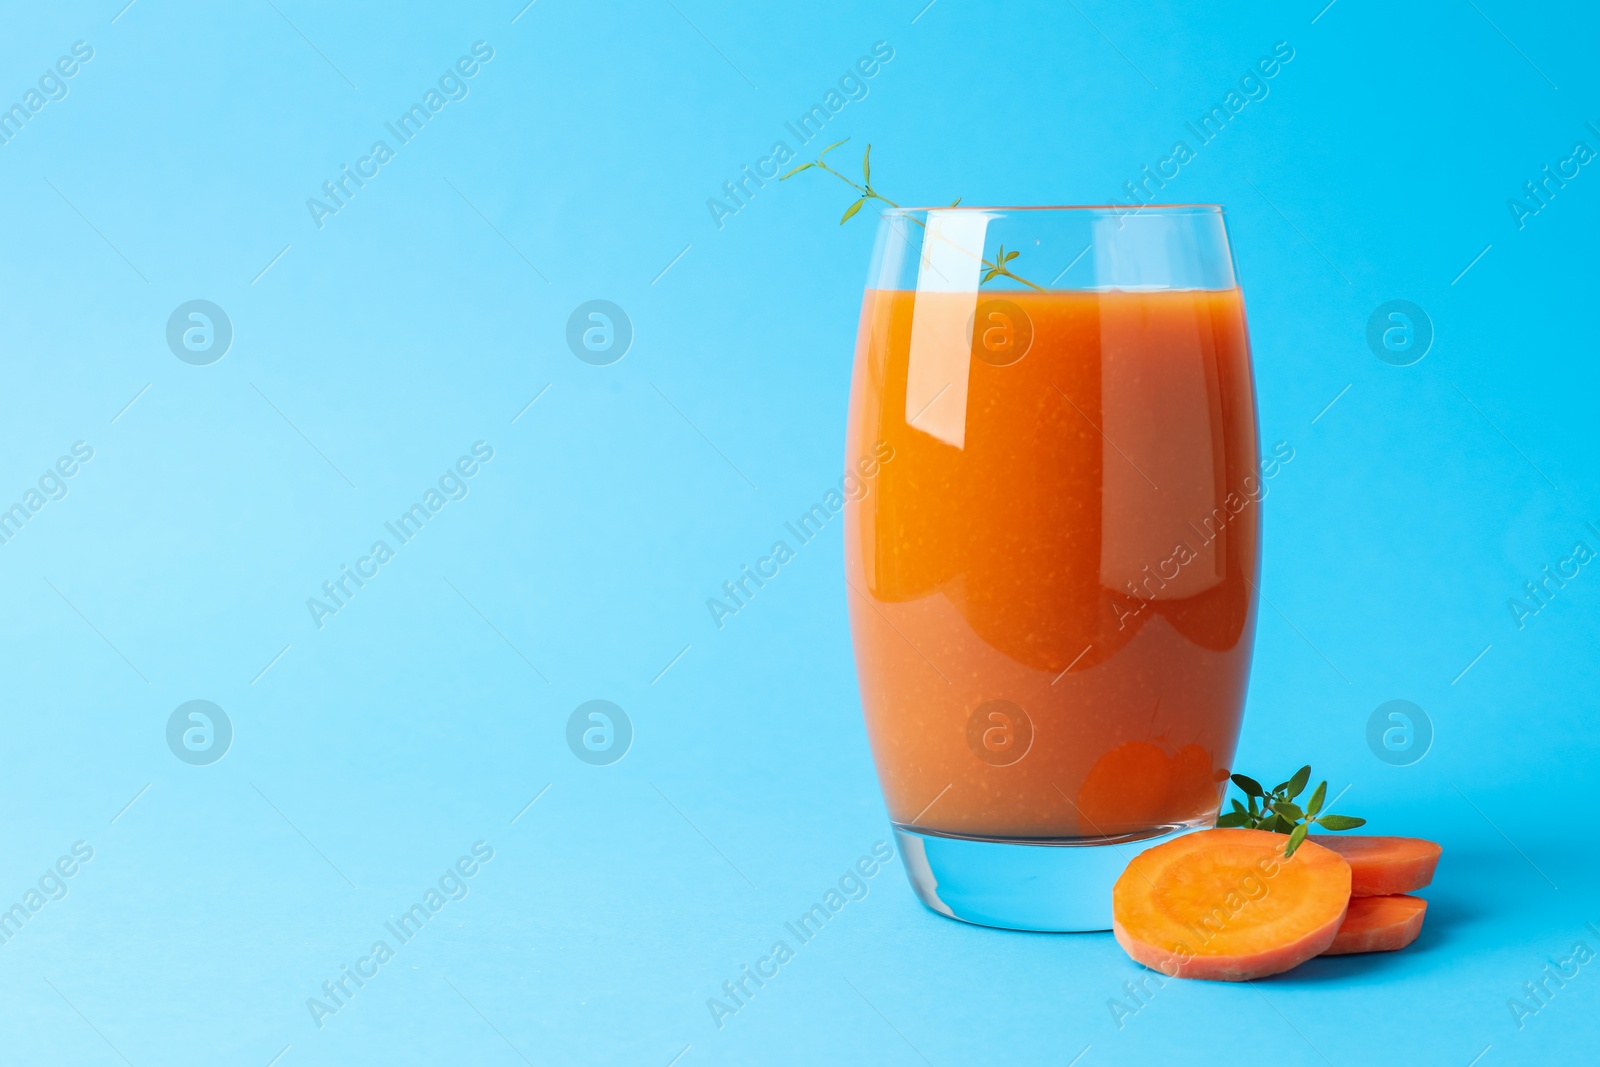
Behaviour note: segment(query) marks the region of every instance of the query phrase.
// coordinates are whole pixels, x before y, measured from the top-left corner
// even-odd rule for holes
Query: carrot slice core
[[[1283,972],[1329,948],[1344,917],[1351,887],[1350,867],[1340,855],[1308,840],[1286,860],[1287,836],[1258,830],[1216,829],[1192,833],[1146,850],[1131,862],[1113,889],[1113,935],[1135,961],[1174,977],[1237,981]]]

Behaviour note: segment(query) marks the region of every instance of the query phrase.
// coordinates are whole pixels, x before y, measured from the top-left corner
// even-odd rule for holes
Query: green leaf
[[[1237,812],[1231,812],[1222,816],[1217,820],[1216,825],[1219,828],[1236,828],[1247,826],[1248,818],[1244,814]]]
[[[814,162],[807,162],[793,168],[779,177],[780,182],[804,170],[815,166]]]
[[[1290,857],[1306,839],[1308,831],[1308,824],[1302,824],[1295,827],[1290,835],[1288,844],[1285,851],[1285,858]]]
[[[870,142],[866,147],[863,158],[863,184],[870,187],[870,152],[871,146]]]
[[[953,208],[954,207],[958,206],[962,198],[958,196],[949,206]]]
[[[1327,781],[1319,782],[1307,801],[1304,809],[1294,801],[1309,784],[1311,766],[1302,766],[1289,780],[1279,784],[1270,792],[1265,791],[1259,781],[1246,775],[1235,773],[1228,776],[1234,786],[1244,794],[1247,805],[1242,807],[1239,799],[1232,800],[1233,815],[1241,816],[1238,825],[1293,836],[1298,832],[1301,839],[1311,830],[1319,826],[1332,830],[1345,830],[1364,825],[1365,819],[1341,815],[1321,814],[1326,801]],[[1007,252],[1003,247],[997,250],[996,264],[989,273],[1015,277],[1003,265],[1019,253]],[[1226,825],[1236,825],[1231,815]]]
[[[819,160],[829,152],[840,146],[848,141],[848,137],[846,139],[833,143],[821,151],[818,156]]]
[[[855,215],[862,207],[866,201],[865,196],[852,203],[845,211],[840,220],[841,225]]]
[[[1020,253],[1015,251],[1012,251],[1004,256],[1003,262],[1008,262],[1018,257]]]

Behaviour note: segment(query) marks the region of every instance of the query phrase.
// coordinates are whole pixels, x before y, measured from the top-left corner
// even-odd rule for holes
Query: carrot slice
[[[1113,886],[1113,935],[1137,962],[1169,976],[1232,981],[1246,980],[1286,971],[1329,948],[1344,918],[1351,885],[1350,867],[1340,855],[1308,840],[1286,861],[1286,835],[1247,829],[1214,829],[1192,833],[1146,850],[1133,860]]]
[[[1077,795],[1076,806],[1083,820],[1083,834],[1116,834],[1167,823],[1214,817],[1219,807],[1222,783],[1227,780],[1227,771],[1214,765],[1211,754],[1197,743],[1186,744],[1169,757],[1162,748],[1148,741],[1127,741],[1103,754],[1090,770]]]
[[[1212,818],[1218,810],[1222,785],[1228,778],[1227,771],[1215,766],[1211,754],[1198,744],[1191,743],[1179,748],[1171,760],[1171,779],[1168,792],[1168,805],[1175,821],[1197,817]]]
[[[1352,896],[1361,897],[1409,893],[1430,884],[1442,849],[1439,844],[1422,839],[1392,836],[1312,835],[1309,840],[1337,852],[1347,860],[1352,870]]]
[[[1345,917],[1331,945],[1321,954],[1332,955],[1396,950],[1406,947],[1420,934],[1427,905],[1426,900],[1408,895],[1352,897]]]
[[[1171,760],[1160,747],[1146,741],[1127,741],[1103,754],[1090,770],[1078,793],[1077,807],[1087,825],[1083,832],[1108,835],[1144,828],[1164,822],[1169,816],[1166,799],[1171,779]]]

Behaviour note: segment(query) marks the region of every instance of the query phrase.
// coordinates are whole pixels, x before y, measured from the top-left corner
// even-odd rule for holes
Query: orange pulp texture
[[[1004,838],[1089,837],[1136,833],[1160,825],[1206,823],[1216,812],[1237,738],[1251,651],[1262,495],[1253,387],[1242,299],[1238,291],[926,293],[867,290],[860,322],[848,434],[848,461],[893,448],[859,501],[846,503],[847,590],[865,717],[891,819],[937,832]]]

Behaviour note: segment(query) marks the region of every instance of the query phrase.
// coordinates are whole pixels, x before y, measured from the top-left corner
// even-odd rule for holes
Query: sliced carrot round
[[[1168,794],[1168,804],[1176,819],[1212,818],[1218,810],[1222,785],[1227,779],[1227,772],[1215,766],[1211,754],[1200,745],[1192,743],[1179,748],[1171,760],[1171,779]]]
[[[1427,906],[1426,900],[1408,895],[1352,897],[1346,916],[1330,946],[1321,954],[1333,955],[1397,950],[1406,947],[1420,934]]]
[[[1423,887],[1431,883],[1442,848],[1438,843],[1411,837],[1343,835],[1311,835],[1310,840],[1339,853],[1350,865],[1352,872],[1352,896],[1357,897],[1403,894]]]
[[[1192,833],[1146,850],[1133,860],[1115,884],[1113,894],[1113,935],[1137,962],[1169,976],[1232,981],[1246,980],[1286,971],[1329,948],[1344,917],[1351,884],[1350,867],[1339,854],[1308,841],[1286,860],[1287,836],[1258,830],[1216,829]]]
[[[1085,833],[1109,835],[1144,829],[1168,820],[1170,816],[1166,799],[1171,779],[1171,760],[1161,748],[1151,743],[1137,740],[1125,742],[1103,754],[1090,770],[1078,793],[1077,806],[1087,826]]]

